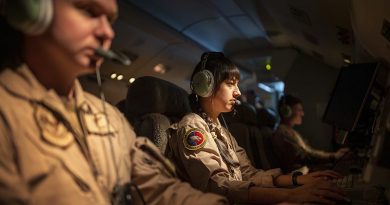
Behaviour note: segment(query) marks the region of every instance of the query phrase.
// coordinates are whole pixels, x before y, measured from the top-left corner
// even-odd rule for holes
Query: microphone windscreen
[[[235,101],[235,105],[241,105],[241,101],[240,101],[236,99]]]
[[[131,62],[129,58],[123,54],[114,52],[115,51],[109,50],[104,50],[103,48],[99,48],[95,50],[95,54],[106,59],[112,60],[114,62],[119,63],[123,65],[127,66],[131,64]]]

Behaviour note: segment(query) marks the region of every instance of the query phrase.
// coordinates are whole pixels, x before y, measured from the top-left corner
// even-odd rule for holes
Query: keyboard
[[[351,175],[347,175],[342,178],[332,180],[332,182],[338,186],[339,187],[345,189],[353,189],[354,185],[357,182],[361,182],[362,180],[362,174],[356,175],[349,174]]]
[[[366,184],[363,180],[362,174],[351,174],[345,176],[342,178],[332,180],[333,183],[344,190],[347,198],[351,200],[348,204],[347,202],[341,203],[340,202],[337,204],[342,204],[365,205],[381,205],[385,204],[384,189]]]
[[[349,156],[341,160],[338,160],[332,169],[333,170],[339,173],[344,175],[355,174],[360,174],[365,166],[367,162],[368,159],[366,158],[356,156],[352,155],[353,156]]]

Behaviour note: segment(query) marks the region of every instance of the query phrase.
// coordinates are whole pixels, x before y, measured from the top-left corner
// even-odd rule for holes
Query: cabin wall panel
[[[337,79],[338,69],[329,66],[311,57],[299,53],[294,61],[289,71],[285,77],[285,92],[296,96],[302,99],[305,114],[302,125],[296,127],[297,129],[308,142],[315,148],[326,150],[332,150],[332,127],[322,122],[322,118],[324,113],[333,88]]]

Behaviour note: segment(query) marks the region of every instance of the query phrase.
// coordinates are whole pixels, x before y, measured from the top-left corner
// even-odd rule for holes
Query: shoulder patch
[[[183,137],[183,142],[186,149],[191,150],[197,150],[203,147],[204,147],[205,144],[207,140],[207,136],[205,134],[203,130],[197,128],[193,128],[186,132],[184,139]]]

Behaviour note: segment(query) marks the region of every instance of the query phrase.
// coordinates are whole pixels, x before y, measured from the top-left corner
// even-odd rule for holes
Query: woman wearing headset
[[[306,143],[298,132],[294,130],[294,126],[302,124],[302,120],[304,113],[302,101],[297,97],[290,95],[285,95],[280,100],[278,104],[280,119],[281,117],[281,122],[277,130],[271,140],[274,152],[277,158],[281,168],[285,172],[290,172],[299,169],[305,169],[309,165],[313,165],[326,162],[333,162],[342,158],[345,154],[349,152],[349,148],[342,148],[335,152],[328,152],[312,148],[311,146]]]
[[[171,136],[167,153],[177,166],[177,171],[180,177],[189,182],[195,187],[203,191],[212,192],[227,196],[231,203],[261,203],[272,204],[282,202],[309,202],[330,203],[334,200],[342,200],[343,196],[338,189],[332,188],[329,182],[319,179],[323,177],[338,178],[338,174],[331,171],[318,172],[303,176],[282,175],[278,169],[266,171],[255,169],[251,164],[244,150],[239,146],[234,138],[220,123],[218,118],[221,113],[232,111],[237,97],[241,95],[238,85],[240,74],[237,67],[221,53],[210,52],[203,54],[191,77],[191,88],[193,92],[189,97],[193,113],[188,114],[178,123],[173,125],[170,129]],[[292,185],[304,185],[293,189],[278,188]]]
[[[38,204],[42,205],[71,204],[83,205],[88,204],[141,204],[143,198],[147,205],[166,204],[227,204],[226,198],[213,194],[205,194],[192,188],[188,183],[184,183],[177,179],[174,172],[156,147],[149,141],[144,138],[136,138],[134,131],[120,112],[112,106],[83,91],[77,77],[83,74],[95,72],[104,60],[95,53],[97,48],[108,50],[115,34],[110,23],[117,17],[117,4],[115,0],[10,0],[0,2],[0,7],[6,5],[7,10],[1,8],[0,25],[0,46],[1,50],[0,61],[1,68],[0,79],[0,204]],[[140,191],[131,198],[129,194],[136,184]]]

